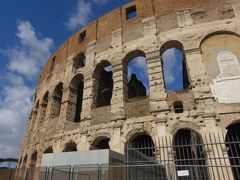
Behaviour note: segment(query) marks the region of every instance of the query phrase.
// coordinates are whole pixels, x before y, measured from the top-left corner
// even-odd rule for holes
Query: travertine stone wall
[[[240,109],[239,103],[233,104],[220,104],[213,96],[209,85],[219,73],[216,56],[221,49],[230,51],[240,58],[239,36],[240,32],[240,0],[229,1],[225,0],[187,0],[183,1],[171,0],[136,0],[103,16],[87,25],[67,39],[53,54],[44,68],[38,82],[36,93],[23,142],[21,147],[20,158],[27,158],[26,164],[22,163],[20,166],[30,166],[32,152],[37,151],[37,159],[36,166],[40,166],[42,154],[51,145],[54,152],[62,152],[66,143],[72,140],[76,143],[78,151],[87,151],[96,138],[107,136],[110,140],[109,144],[111,149],[118,152],[124,153],[124,144],[130,140],[135,134],[144,133],[151,135],[157,146],[157,137],[166,136],[173,137],[177,129],[187,128],[197,132],[202,135],[209,132],[226,132],[226,127],[240,120]],[[173,92],[169,93],[165,90],[160,50],[163,44],[172,40],[179,41],[183,46],[186,59],[186,63],[190,86],[187,90],[180,92]],[[150,88],[148,97],[130,100],[127,97],[126,56],[140,51],[145,55],[147,63]],[[95,80],[93,76],[95,68],[103,60],[107,60],[112,64],[114,85],[112,98],[110,106],[95,108]],[[83,102],[81,117],[81,122],[75,124],[72,119],[72,102],[70,82],[78,74],[82,74],[84,83]],[[60,115],[56,117],[52,116],[54,99],[53,95],[55,87],[59,82],[63,82],[63,95],[61,104]],[[86,66],[77,70],[73,69],[73,60],[80,53],[84,53],[87,60]],[[135,5],[137,9],[137,17],[126,20],[126,8]],[[173,108],[173,103],[178,100],[183,102],[184,112],[176,114]],[[49,92],[47,109],[42,106],[45,93]],[[86,40],[79,43],[79,34],[86,30]],[[55,57],[55,65],[53,70],[50,69],[53,57]],[[41,118],[44,112],[46,117]]]

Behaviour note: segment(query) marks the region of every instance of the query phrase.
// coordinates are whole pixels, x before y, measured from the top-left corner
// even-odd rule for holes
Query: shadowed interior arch
[[[227,127],[228,132],[227,133],[225,140],[225,143],[228,150],[228,155],[230,162],[233,174],[235,180],[238,180],[240,177],[240,123],[236,123]]]
[[[75,142],[71,141],[66,144],[64,149],[63,152],[68,152],[77,151],[77,144]]]
[[[43,123],[44,119],[45,121],[46,111],[48,106],[49,92],[47,91],[44,96],[43,99],[41,107],[40,122],[40,124]]]
[[[82,105],[83,101],[84,83],[83,79],[84,79],[82,74],[77,74],[79,75],[74,76],[70,84],[70,90],[69,101],[71,102],[68,106],[68,113],[72,115],[70,118],[73,119],[74,122],[80,122],[81,120]]]
[[[44,154],[46,154],[53,153],[53,149],[51,145],[50,148],[49,146],[46,150],[45,148]]]
[[[95,101],[95,105],[96,107],[100,107],[107,106],[111,104],[112,95],[113,85],[113,78],[112,65],[107,60],[103,60],[97,65],[94,71],[93,77],[95,82],[95,92],[96,96]]]
[[[91,145],[90,150],[101,149],[110,149],[110,148],[109,144],[110,138],[106,137],[98,137],[98,138],[94,140],[94,141]]]
[[[191,130],[187,129],[179,129],[174,136],[173,142],[173,146],[175,162],[177,171],[186,170],[188,170],[190,175],[189,178],[192,179],[201,179],[208,180],[209,178],[207,167],[206,159],[203,144],[201,137],[198,134]],[[178,177],[179,180],[184,179],[184,177]]]
[[[51,113],[52,117],[51,115],[52,118],[56,117],[60,115],[61,106],[63,91],[63,84],[61,81],[55,88],[53,94],[52,98],[53,98],[52,106],[51,111],[52,115]]]
[[[81,53],[78,54],[73,60],[73,66],[74,70],[76,70],[80,68],[85,67],[86,63],[86,58],[85,54],[81,52]]]
[[[36,166],[37,156],[38,155],[37,151],[34,151],[31,157],[31,160],[30,167],[35,167]]]

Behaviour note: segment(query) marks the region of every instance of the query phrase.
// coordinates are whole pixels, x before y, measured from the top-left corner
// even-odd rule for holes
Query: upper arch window
[[[73,60],[73,68],[76,70],[80,68],[85,67],[86,63],[86,57],[84,53],[79,53]]]
[[[183,45],[178,41],[173,40],[167,42],[163,44],[160,50],[160,52],[162,64],[163,73],[165,86],[166,91],[174,91],[187,89],[189,86],[189,82],[187,70],[186,66],[185,53],[184,55]]]
[[[47,91],[44,96],[43,99],[41,107],[40,121],[40,125],[44,120],[46,115],[46,111],[48,106],[49,92]]]
[[[135,50],[127,54],[123,60],[123,65],[124,71],[123,69],[124,75],[123,73],[124,79],[124,84],[125,88],[124,89],[129,99],[139,97],[143,97],[149,95],[149,82],[147,65],[145,53],[144,52],[139,50]]]
[[[111,104],[112,93],[113,87],[113,76],[112,67],[110,63],[106,60],[103,60],[97,65],[94,71],[94,75],[93,75],[95,83],[95,88],[96,98],[95,103],[96,107],[100,107],[107,106]]]
[[[72,106],[69,109],[69,113],[73,116],[70,118],[72,118],[74,122],[80,122],[81,118],[82,107],[83,99],[84,84],[83,79],[83,75],[81,74],[77,74],[72,80],[70,84],[70,90],[69,101],[72,103],[68,106]]]
[[[52,109],[51,107],[52,118],[59,116],[60,114],[61,105],[63,92],[63,83],[59,83],[55,88],[53,94],[52,98],[53,96]]]

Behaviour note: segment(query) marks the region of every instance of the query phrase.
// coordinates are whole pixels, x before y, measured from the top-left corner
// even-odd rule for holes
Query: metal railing
[[[236,180],[240,179],[240,139],[238,134],[228,134],[226,137],[221,134],[207,134],[203,137],[200,138],[197,134],[185,132],[183,132],[174,138],[166,137],[158,138],[155,143],[149,142],[149,138],[137,140],[137,143],[131,143],[125,146],[125,163],[120,165],[113,166],[109,165],[88,165],[65,166],[47,167],[20,169],[0,169],[0,180]]]
[[[162,164],[166,169],[167,177],[171,179],[188,180],[188,179],[195,180],[208,180],[213,179],[240,180],[240,133],[230,133],[225,136],[222,134],[207,134],[203,137],[201,137],[197,134],[187,130],[185,130],[176,135],[175,138],[167,137],[157,138],[155,146],[150,146],[152,143],[143,138],[142,141],[138,141],[138,143],[128,144],[125,152],[126,164],[130,165],[139,164]]]

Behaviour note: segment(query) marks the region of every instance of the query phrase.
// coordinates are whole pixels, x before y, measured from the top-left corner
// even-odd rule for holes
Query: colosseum
[[[135,0],[91,22],[67,39],[52,55],[43,69],[38,81],[27,128],[21,148],[18,167],[41,167],[44,155],[69,153],[70,151],[81,152],[87,152],[108,149],[131,159],[124,160],[125,164],[139,164],[140,160],[152,164],[161,164],[161,168],[165,167],[167,177],[182,179],[240,179],[240,30],[240,0]],[[172,75],[166,72],[166,59],[164,53],[173,49],[180,54],[177,59],[180,71],[178,81],[182,88],[166,87],[167,79]],[[129,64],[137,59],[146,64],[146,69],[139,74],[147,73],[144,83],[135,73],[130,72]]]

